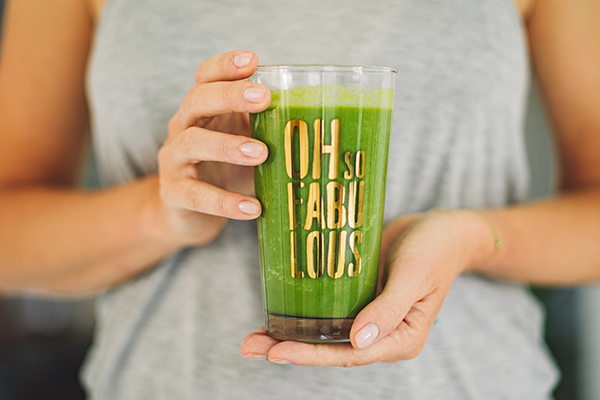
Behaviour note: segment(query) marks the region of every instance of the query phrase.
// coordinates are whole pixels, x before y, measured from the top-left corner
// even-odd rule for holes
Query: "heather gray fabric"
[[[401,214],[437,207],[468,207],[499,206],[526,200],[528,179],[522,124],[529,69],[522,26],[511,0],[298,1],[164,0],[109,0],[98,24],[88,84],[93,121],[93,138],[102,181],[109,187],[157,171],[156,153],[167,134],[167,122],[193,83],[195,69],[203,60],[229,49],[256,50],[262,63],[304,63],[369,64],[395,67],[398,71],[386,204],[386,221]],[[184,250],[136,279],[99,297],[97,333],[82,376],[92,399],[366,399],[549,399],[558,376],[542,338],[543,313],[524,287],[469,275],[456,279],[421,355],[410,361],[349,369],[284,366],[245,360],[240,355],[240,341],[263,323],[256,222],[231,222],[211,245]]]

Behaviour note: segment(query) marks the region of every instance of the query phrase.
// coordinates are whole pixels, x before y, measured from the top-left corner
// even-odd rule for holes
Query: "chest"
[[[524,22],[528,17],[534,5],[536,0],[512,0],[517,11],[520,17]],[[105,4],[108,0],[85,0],[88,2],[88,6],[91,11],[93,18],[97,21],[104,8]]]
[[[472,135],[495,137],[498,123],[491,117],[501,115],[503,124],[514,124],[504,130],[514,132],[526,81],[527,59],[523,31],[517,10],[511,0],[391,0],[371,2],[355,0],[305,1],[301,4],[271,0],[254,0],[250,2],[179,0],[175,3],[162,0],[146,0],[143,9],[136,0],[108,0],[97,26],[96,38],[88,76],[88,86],[97,148],[107,150],[106,168],[114,168],[118,154],[125,166],[139,175],[156,171],[156,153],[167,136],[167,122],[193,84],[194,72],[202,61],[219,53],[234,49],[250,49],[257,53],[262,64],[284,63],[297,64],[317,63],[379,65],[397,69],[396,95],[391,147],[406,166],[407,157],[424,147],[440,143],[449,138],[460,138],[456,145],[475,153],[481,151],[483,144],[473,146]],[[414,165],[423,164],[419,158]]]

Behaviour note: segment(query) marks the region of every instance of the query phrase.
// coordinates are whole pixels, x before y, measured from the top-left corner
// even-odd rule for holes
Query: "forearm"
[[[545,200],[499,209],[485,210],[485,214],[492,220],[504,245],[490,260],[482,265],[475,267],[476,271],[498,278],[528,282],[537,284],[564,285],[592,282],[600,279],[600,189],[591,188],[578,191],[573,191]]]
[[[122,281],[138,273],[166,257],[177,249],[177,245],[160,240],[156,230],[156,216],[151,201],[158,189],[157,179],[153,177],[105,191],[88,192],[38,187],[4,190],[0,196],[0,282],[1,286],[38,288],[69,292],[81,292],[98,290]]]

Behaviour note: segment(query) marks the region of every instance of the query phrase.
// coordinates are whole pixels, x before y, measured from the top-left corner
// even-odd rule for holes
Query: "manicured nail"
[[[238,207],[241,212],[248,215],[256,215],[260,212],[260,208],[259,205],[254,202],[250,201],[243,201],[241,202],[240,202]]]
[[[239,68],[242,68],[247,66],[251,62],[253,55],[254,54],[248,53],[243,53],[236,56],[233,61],[235,66]]]
[[[291,362],[287,360],[275,359],[267,359],[270,361],[274,363],[282,365],[286,365],[291,364]]]
[[[247,101],[257,103],[262,101],[265,95],[265,89],[260,87],[249,87],[244,90],[244,96]]]
[[[265,360],[267,359],[267,355],[263,354],[252,353],[248,353],[248,354],[242,356],[245,358],[251,360]]]
[[[379,328],[375,324],[371,323],[364,327],[357,333],[355,337],[356,343],[359,349],[363,349],[366,348],[372,344],[379,334]]]
[[[263,146],[259,144],[254,142],[249,141],[244,143],[240,146],[240,148],[241,152],[248,157],[253,158],[259,158],[263,152]]]

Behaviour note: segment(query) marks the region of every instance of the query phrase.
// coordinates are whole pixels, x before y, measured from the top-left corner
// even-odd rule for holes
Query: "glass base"
[[[268,334],[272,337],[279,340],[291,340],[312,343],[326,343],[349,342],[350,331],[355,318],[308,318],[287,316],[276,314],[265,313],[265,328]]]

